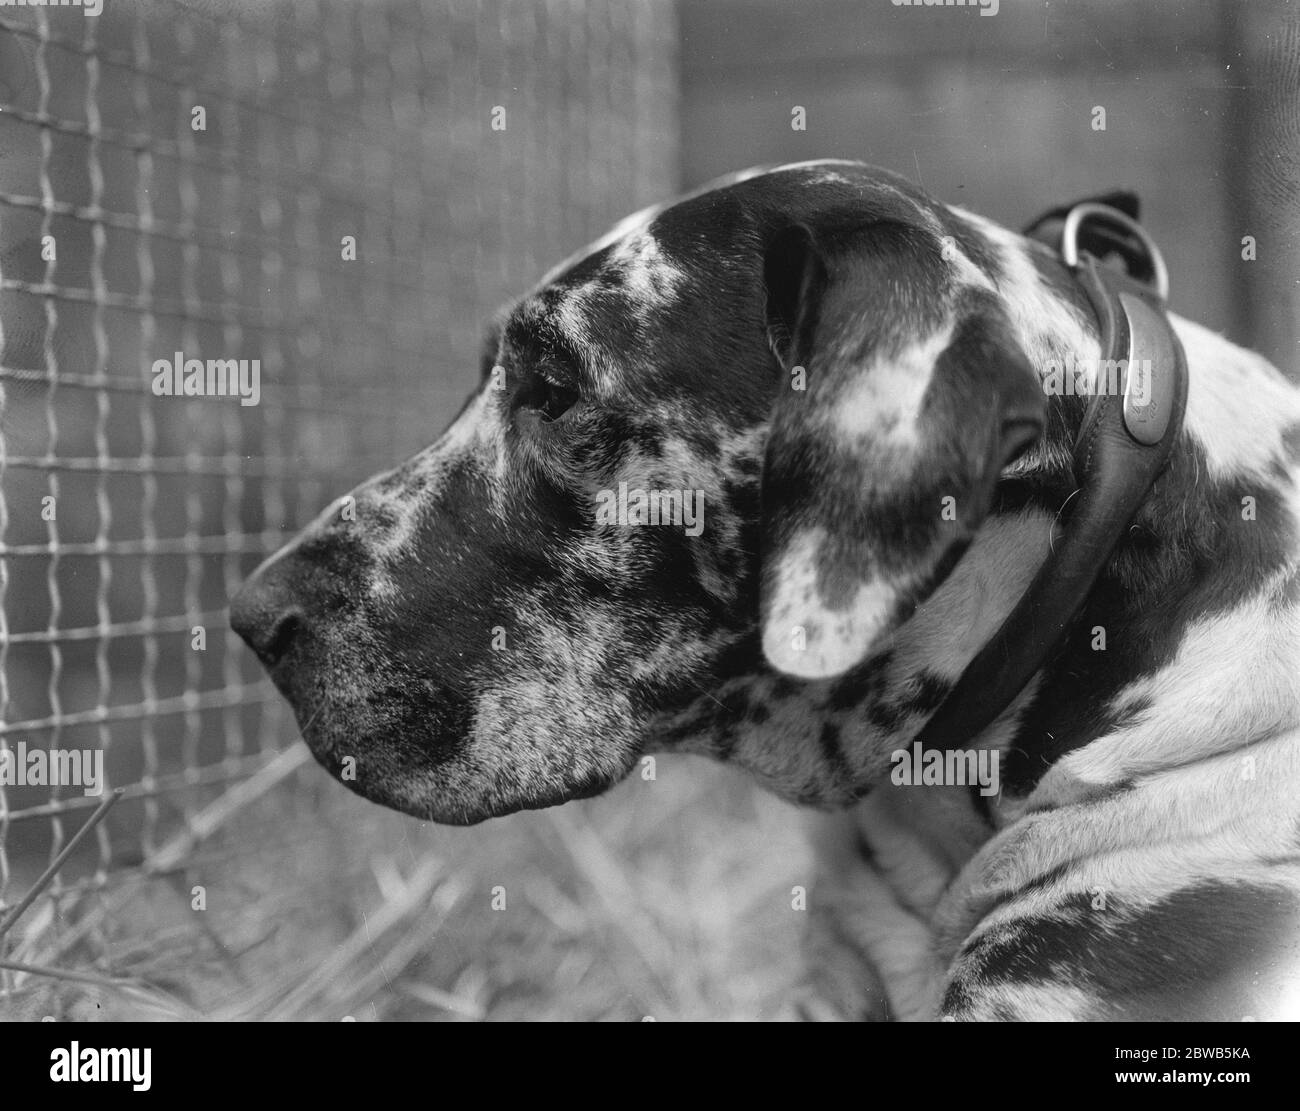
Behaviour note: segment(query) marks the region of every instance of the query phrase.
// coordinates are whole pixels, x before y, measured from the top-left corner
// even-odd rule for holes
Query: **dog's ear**
[[[891,222],[829,232],[804,225],[782,227],[766,243],[764,270],[769,338],[783,375],[770,425],[762,482],[762,573],[760,592],[763,644],[768,660],[782,671],[809,678],[839,675],[863,659],[946,577],[989,511],[999,472],[1040,436],[1047,407],[1039,376],[1014,338],[1012,327],[991,288],[970,284],[971,268],[955,266],[942,239],[927,230]]]

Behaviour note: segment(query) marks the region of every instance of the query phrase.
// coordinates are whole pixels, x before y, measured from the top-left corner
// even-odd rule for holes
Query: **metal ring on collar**
[[[1061,236],[1061,255],[1066,264],[1073,268],[1078,266],[1080,250],[1078,240],[1081,229],[1085,221],[1091,219],[1117,226],[1137,240],[1144,252],[1152,274],[1151,284],[1161,300],[1167,299],[1169,290],[1168,270],[1162,255],[1155,243],[1139,224],[1125,214],[1107,205],[1089,202],[1077,205],[1067,214]]]

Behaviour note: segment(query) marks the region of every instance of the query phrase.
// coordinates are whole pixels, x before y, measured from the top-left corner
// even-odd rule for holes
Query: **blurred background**
[[[388,814],[350,795],[312,765],[286,708],[224,623],[225,600],[252,567],[337,495],[431,442],[476,380],[480,327],[493,309],[628,212],[736,168],[820,157],[860,158],[904,173],[936,196],[1017,227],[1048,207],[1119,186],[1135,189],[1171,267],[1173,306],[1296,372],[1300,287],[1300,21],[1287,1],[1001,0],[997,14],[856,0],[502,0],[108,1],[104,13],[0,7],[0,437],[0,746],[98,750],[123,798],[47,876],[100,801],[69,788],[0,786],[0,1017],[501,1018],[765,1018],[780,1015],[799,973],[792,889],[810,882],[797,813],[728,772],[675,756],[599,799],[454,830]],[[179,350],[187,357],[260,359],[261,403],[154,397],[149,367]],[[32,890],[38,896],[11,926],[5,921]]]

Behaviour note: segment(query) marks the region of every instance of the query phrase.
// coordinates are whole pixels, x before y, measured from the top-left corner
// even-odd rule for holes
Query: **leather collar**
[[[1182,425],[1187,395],[1187,357],[1166,313],[1167,275],[1159,251],[1132,217],[1109,203],[1088,202],[1045,214],[1026,233],[1050,242],[1057,232],[1043,233],[1043,224],[1060,224],[1058,249],[1093,306],[1099,323],[1102,359],[1117,363],[1113,391],[1103,362],[1074,446],[1073,461],[1076,489],[1059,512],[1050,554],[1010,615],[964,671],[951,693],[915,739],[927,748],[963,748],[1006,709],[1060,644],[1106,563],[1167,462]],[[1098,257],[1119,253],[1128,273],[1102,265]]]

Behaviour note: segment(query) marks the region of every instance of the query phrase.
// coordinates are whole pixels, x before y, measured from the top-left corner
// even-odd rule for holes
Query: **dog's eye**
[[[556,421],[577,403],[580,396],[578,391],[556,380],[544,370],[540,370],[534,375],[519,402],[521,408],[534,411],[539,415],[542,421],[547,423]]]

